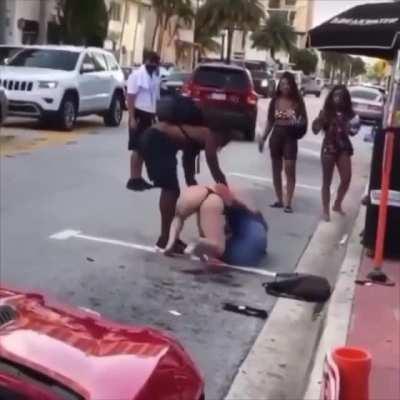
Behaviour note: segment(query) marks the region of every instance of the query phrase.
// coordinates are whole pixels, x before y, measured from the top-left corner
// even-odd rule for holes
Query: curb
[[[350,326],[351,318],[351,312],[353,304],[355,288],[355,280],[359,270],[362,253],[362,248],[358,234],[363,228],[366,212],[364,206],[357,219],[349,244],[336,286],[331,298],[327,313],[324,330],[316,352],[310,377],[306,391],[304,396],[304,400],[318,400],[320,397],[323,366],[325,357],[328,351],[335,347],[345,345],[348,331]]]
[[[326,315],[325,305],[302,302],[283,298],[279,298],[269,318],[264,326],[253,347],[237,373],[227,396],[225,400],[297,400],[302,398],[309,378],[309,374],[314,362],[314,356],[319,343],[324,326]],[[358,215],[357,222],[362,220],[359,203],[364,186],[361,178],[352,194],[354,207],[349,211],[349,217],[345,219],[339,217],[329,224],[321,222],[318,226],[309,244],[298,265],[297,272],[314,274],[326,277],[331,283],[335,282],[345,255],[346,247],[343,243],[344,235],[353,231],[352,242],[359,232],[354,229],[354,222]]]

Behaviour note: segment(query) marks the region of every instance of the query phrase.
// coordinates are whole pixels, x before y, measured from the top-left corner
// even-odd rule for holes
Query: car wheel
[[[75,126],[77,115],[77,102],[74,96],[67,94],[64,98],[62,102],[58,113],[57,120],[57,124],[59,128],[65,131],[72,131]]]
[[[122,119],[123,113],[123,100],[121,95],[117,93],[115,93],[112,99],[111,104],[109,109],[104,116],[104,122],[106,126],[113,127],[118,127],[120,124]]]

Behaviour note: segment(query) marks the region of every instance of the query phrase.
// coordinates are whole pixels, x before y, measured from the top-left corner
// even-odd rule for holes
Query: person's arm
[[[174,246],[182,231],[184,224],[184,219],[182,216],[176,215],[175,216],[172,222],[170,230],[168,243],[164,251],[164,255],[170,257],[172,257],[174,253]]]
[[[212,176],[216,183],[221,183],[227,185],[226,178],[219,165],[218,154],[217,155],[218,146],[215,138],[213,133],[209,132],[206,138],[205,153],[206,157],[206,161]]]
[[[323,111],[321,111],[317,118],[313,121],[312,126],[312,130],[315,135],[316,135],[324,128],[325,122],[325,116]]]
[[[266,128],[263,135],[260,137],[258,145],[259,145],[259,151],[262,153],[264,150],[265,143],[267,139],[273,128],[275,121],[275,105],[276,101],[274,98],[269,105],[267,120],[267,123]]]
[[[131,73],[128,79],[127,86],[127,101],[129,118],[128,122],[130,130],[131,129],[135,129],[136,126],[135,109],[137,95],[139,88],[138,88],[136,75],[135,73]]]
[[[196,168],[196,159],[197,153],[194,151],[188,150],[184,150],[183,153],[182,157],[182,161],[184,172],[186,184],[189,186],[197,185],[197,182],[195,178]]]

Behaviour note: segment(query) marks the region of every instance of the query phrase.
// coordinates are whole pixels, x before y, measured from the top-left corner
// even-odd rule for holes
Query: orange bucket
[[[334,350],[332,354],[333,359],[338,366],[340,378],[340,391],[339,400],[369,400],[369,376],[371,368],[371,362],[372,358],[370,353],[363,349],[352,347],[342,347]]]

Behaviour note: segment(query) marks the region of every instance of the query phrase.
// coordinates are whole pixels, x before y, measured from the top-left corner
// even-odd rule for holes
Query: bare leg
[[[131,178],[136,179],[141,178],[142,176],[143,164],[143,160],[139,153],[136,151],[132,151],[130,162],[130,164]]]
[[[321,193],[322,197],[323,215],[323,219],[328,222],[330,221],[330,208],[331,186],[335,164],[335,160],[333,156],[326,155],[322,155],[321,159],[322,169],[322,189]]]
[[[175,209],[178,197],[179,197],[179,192],[171,190],[162,189],[161,192],[159,204],[159,207],[161,215],[161,234],[158,243],[159,247],[164,247],[167,245],[171,226],[175,213]]]
[[[278,203],[283,204],[283,199],[282,180],[282,171],[283,163],[281,159],[272,159],[272,161],[273,183]]]
[[[344,153],[338,159],[336,163],[339,173],[340,179],[340,183],[338,189],[337,196],[333,207],[333,211],[337,212],[343,215],[345,214],[342,207],[342,203],[345,196],[349,188],[352,174],[352,170],[351,159],[349,155]]]
[[[169,239],[166,247],[164,253],[167,256],[172,256],[174,253],[174,246],[176,242],[179,237],[184,225],[184,219],[179,216],[175,216],[172,222],[170,231],[169,235]]]
[[[291,208],[296,184],[296,161],[294,160],[284,160],[284,165],[287,182],[286,207]]]

